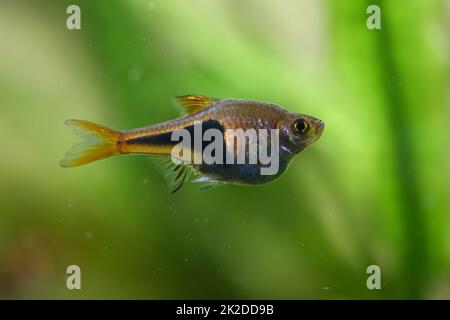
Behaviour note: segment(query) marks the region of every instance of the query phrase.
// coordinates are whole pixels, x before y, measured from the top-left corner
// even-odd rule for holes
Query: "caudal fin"
[[[119,153],[117,149],[117,144],[119,136],[119,132],[115,131],[103,126],[83,120],[66,120],[65,123],[74,130],[75,133],[81,137],[83,141],[69,150],[64,159],[60,161],[60,167],[71,167],[78,166],[89,163],[93,161],[105,158]]]

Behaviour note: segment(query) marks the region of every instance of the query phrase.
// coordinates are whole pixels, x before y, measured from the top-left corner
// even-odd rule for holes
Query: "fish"
[[[185,182],[191,180],[196,183],[203,183],[206,188],[221,184],[260,185],[273,181],[284,173],[293,159],[301,152],[320,138],[326,126],[322,120],[305,114],[289,112],[277,104],[253,100],[235,99],[221,99],[200,95],[175,96],[175,101],[185,109],[186,115],[172,120],[135,129],[119,131],[88,121],[71,119],[64,122],[78,135],[82,138],[82,142],[70,149],[59,165],[64,168],[75,167],[113,156],[134,154],[151,156],[159,159],[166,171],[171,194],[178,191]],[[182,131],[194,136],[194,140],[184,144],[177,157],[173,155],[176,148],[180,149],[181,139],[174,139],[174,134]],[[208,149],[216,161],[201,161]],[[272,155],[263,159],[261,151],[263,145],[267,149],[265,155]],[[263,170],[268,171],[276,161],[276,168],[270,173],[263,174]],[[244,139],[239,142],[240,137],[236,132],[244,133]],[[207,132],[216,133],[205,140]],[[200,155],[200,162],[191,160]],[[200,132],[200,143],[195,135]],[[207,147],[215,142],[215,148]]]

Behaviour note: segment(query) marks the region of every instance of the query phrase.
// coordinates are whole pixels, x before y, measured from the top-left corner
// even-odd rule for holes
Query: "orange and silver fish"
[[[211,163],[175,164],[171,161],[167,161],[171,179],[170,186],[173,192],[177,191],[185,181],[189,180],[192,174],[200,176],[192,182],[204,182],[208,185],[219,183],[228,183],[254,185],[267,183],[275,179],[285,172],[291,160],[300,152],[317,140],[321,135],[324,129],[324,123],[319,119],[303,114],[289,112],[275,104],[249,100],[231,99],[219,99],[196,95],[188,95],[175,98],[177,102],[185,108],[187,112],[186,116],[165,122],[141,128],[125,131],[116,131],[94,123],[82,120],[68,120],[64,122],[83,138],[83,142],[73,147],[59,164],[63,167],[75,167],[115,155],[134,154],[157,156],[170,160],[174,146],[179,143],[171,138],[175,130],[184,129],[191,133],[196,124],[201,124],[202,130],[215,129],[223,133],[223,145],[226,153],[230,151],[226,148],[234,148],[233,153],[237,158],[239,152],[234,144],[230,144],[229,138],[226,133],[230,129],[252,129],[256,131],[277,129],[278,135],[278,145],[279,167],[275,175],[262,175],[260,169],[268,165],[260,162],[254,163]],[[246,140],[247,144],[260,142]],[[244,152],[248,153],[248,144]]]

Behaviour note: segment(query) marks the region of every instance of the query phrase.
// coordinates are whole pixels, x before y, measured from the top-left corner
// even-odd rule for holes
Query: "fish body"
[[[65,159],[60,162],[62,167],[73,167],[118,154],[138,154],[164,157],[169,159],[173,154],[174,147],[180,142],[173,139],[173,134],[178,130],[184,130],[196,138],[199,129],[202,134],[210,129],[221,133],[221,149],[217,148],[213,154],[222,154],[219,158],[223,160],[216,163],[186,163],[169,165],[173,178],[172,188],[178,190],[184,182],[189,179],[190,171],[201,176],[197,181],[210,183],[221,182],[252,185],[268,183],[281,175],[286,169],[289,163],[298,153],[317,140],[323,132],[324,122],[311,116],[295,113],[291,113],[276,104],[249,100],[231,99],[219,99],[202,96],[189,95],[176,98],[177,102],[186,108],[188,114],[180,118],[141,128],[124,131],[117,131],[82,120],[69,120],[65,122],[86,140],[68,152]],[[272,156],[276,151],[277,161],[277,171],[272,174],[261,174],[261,169],[269,167],[267,163],[262,163],[259,159],[255,162],[248,161],[262,141],[260,131],[266,131],[268,151]],[[255,133],[257,139],[253,140],[248,136],[243,138],[244,148],[240,148],[233,134],[239,129],[243,132]],[[203,155],[209,142],[202,140],[200,148],[196,149],[193,140],[190,145],[189,152]],[[244,163],[237,161],[240,155],[245,159]],[[256,147],[251,152],[251,146]]]

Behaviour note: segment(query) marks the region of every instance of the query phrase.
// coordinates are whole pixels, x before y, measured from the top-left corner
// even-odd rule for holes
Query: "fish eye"
[[[297,119],[294,123],[294,127],[297,132],[300,133],[304,133],[308,130],[309,126],[307,122],[303,119]]]

